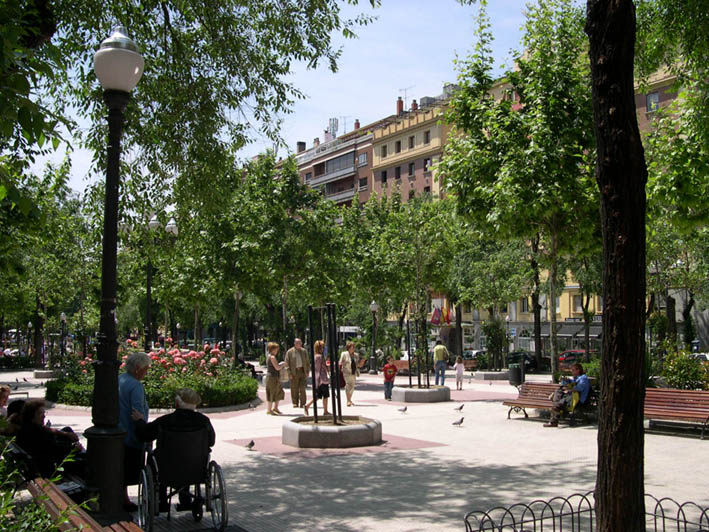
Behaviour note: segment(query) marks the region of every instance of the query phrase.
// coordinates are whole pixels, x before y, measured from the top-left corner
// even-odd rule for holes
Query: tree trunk
[[[35,334],[34,339],[35,367],[39,368],[43,367],[43,338],[44,316],[44,307],[41,301],[39,294],[36,294],[36,310],[34,330]]]
[[[556,284],[558,273],[558,239],[553,228],[552,233],[551,268],[549,287],[550,293],[550,300],[548,306],[550,310],[550,340],[551,362],[551,368],[552,374],[556,373],[559,367],[558,356],[558,346],[556,312],[556,301],[557,289]]]
[[[587,293],[583,295],[584,301],[583,305],[584,327],[585,362],[590,362],[590,326],[592,318],[592,314],[589,310],[591,298],[591,294]]]
[[[240,295],[238,289],[234,292],[234,320],[232,334],[232,351],[234,359],[233,363],[233,367],[236,368],[238,364],[237,361],[239,359],[244,360],[244,356],[239,353],[238,346],[239,317],[239,313]]]
[[[677,344],[677,332],[676,309],[676,299],[668,294],[666,297],[666,305],[667,327],[667,336],[670,340],[675,348]]]
[[[283,280],[282,303],[282,320],[283,332],[282,341],[285,342],[285,345],[291,345],[292,342],[290,342],[288,337],[289,333],[288,329],[287,308],[288,287],[287,280],[287,276],[284,276]]]
[[[200,319],[200,307],[199,303],[196,303],[194,309],[194,347],[195,351],[200,350],[202,346],[202,330]]]
[[[586,32],[589,37],[594,119],[597,148],[596,176],[600,192],[603,239],[603,342],[600,393],[597,478],[595,494],[598,532],[645,532],[643,407],[644,399],[644,341],[646,265],[645,257],[646,171],[643,149],[636,118],[633,69],[635,37],[635,9],[632,0],[587,0]]]
[[[531,296],[533,317],[534,321],[533,330],[535,350],[535,357],[538,369],[542,367],[542,348],[541,325],[541,306],[539,301],[540,297],[540,279],[539,264],[537,260],[539,249],[539,236],[537,235],[532,241],[532,256],[530,263],[533,274],[533,290]]]
[[[463,356],[463,343],[462,320],[462,304],[458,303],[455,307],[456,311],[456,335],[457,343],[456,347],[457,351],[456,356]]]

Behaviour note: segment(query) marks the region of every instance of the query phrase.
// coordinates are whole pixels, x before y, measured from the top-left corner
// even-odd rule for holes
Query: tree
[[[556,314],[553,310],[558,289],[555,281],[561,277],[559,260],[571,250],[576,239],[582,236],[598,213],[589,208],[596,200],[590,164],[594,152],[588,66],[583,57],[586,47],[583,32],[583,15],[567,0],[548,0],[529,6],[523,41],[525,52],[516,58],[517,70],[505,73],[510,87],[507,96],[497,101],[490,97],[496,85],[491,76],[488,24],[482,3],[477,49],[462,65],[459,77],[460,91],[453,97],[447,118],[454,123],[457,132],[446,149],[442,166],[449,188],[458,198],[460,211],[473,220],[479,228],[494,231],[505,238],[524,240],[535,247],[534,260],[549,268],[549,298],[552,308],[550,330],[553,369],[556,369]]]
[[[635,9],[632,0],[587,0],[586,32],[589,36],[595,134],[597,149],[596,176],[600,193],[603,240],[603,344],[600,391],[596,504],[599,532],[623,531],[645,531],[643,435],[645,289],[645,188],[647,173],[635,109],[633,72],[635,37]]]

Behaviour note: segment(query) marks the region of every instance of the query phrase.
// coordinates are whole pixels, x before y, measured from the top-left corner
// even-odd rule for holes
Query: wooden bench
[[[644,407],[644,418],[654,420],[675,422],[696,423],[701,425],[701,439],[704,439],[705,430],[709,422],[709,391],[672,389],[666,388],[648,388],[646,391]]]
[[[510,407],[508,411],[508,420],[512,411],[524,413],[525,418],[529,417],[526,411],[527,408],[552,411],[553,403],[549,397],[559,388],[560,384],[548,383],[526,382],[519,387],[519,394],[516,399],[504,401],[502,405]],[[569,419],[571,425],[579,418],[587,416],[596,411],[597,404],[596,395],[592,386],[585,404],[569,413]]]
[[[39,477],[27,483],[27,488],[34,497],[36,503],[42,506],[48,513],[60,531],[70,531],[79,530],[89,532],[143,532],[138,526],[131,522],[124,521],[105,527],[96,522],[90,515],[74,502],[55,483]]]

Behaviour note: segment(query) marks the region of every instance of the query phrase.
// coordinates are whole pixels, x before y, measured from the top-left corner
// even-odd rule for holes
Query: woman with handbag
[[[281,382],[281,371],[285,366],[285,362],[279,362],[277,357],[280,347],[276,342],[268,342],[267,349],[268,354],[267,361],[266,393],[267,407],[267,415],[278,415],[282,413],[278,408],[279,401],[284,399],[285,395]]]
[[[346,342],[346,350],[341,353],[339,362],[341,373],[344,377],[347,402],[347,406],[353,406],[352,397],[355,387],[356,377],[360,375],[358,366],[359,358],[355,351],[355,344],[351,341]]]

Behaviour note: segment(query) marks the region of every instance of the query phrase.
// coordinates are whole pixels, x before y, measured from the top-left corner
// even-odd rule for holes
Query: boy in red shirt
[[[384,388],[385,400],[392,401],[392,391],[395,377],[397,372],[397,367],[393,363],[393,357],[388,355],[387,360],[387,364],[383,367],[384,383]]]

